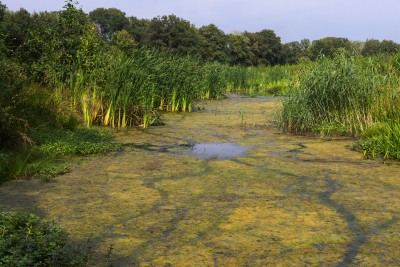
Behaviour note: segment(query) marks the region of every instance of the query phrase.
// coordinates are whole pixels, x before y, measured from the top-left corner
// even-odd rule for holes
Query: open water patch
[[[236,157],[243,157],[247,156],[246,152],[250,149],[250,147],[244,146],[229,142],[219,142],[215,143],[202,143],[196,144],[190,148],[189,154],[198,158],[206,159],[211,158],[226,159],[230,159]]]

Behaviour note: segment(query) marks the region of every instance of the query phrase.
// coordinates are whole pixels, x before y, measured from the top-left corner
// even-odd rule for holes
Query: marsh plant
[[[72,73],[68,83],[61,86],[67,93],[61,94],[68,97],[71,105],[81,110],[84,123],[88,128],[94,124],[101,124],[107,126],[122,128],[130,126],[142,125],[144,127],[158,123],[161,111],[191,111],[194,101],[198,99],[214,99],[223,97],[227,86],[225,71],[227,67],[219,63],[206,63],[196,58],[187,56],[178,56],[151,48],[142,48],[134,51],[128,56],[118,56],[108,64],[99,64],[103,70],[85,70],[79,63]],[[95,73],[104,73],[107,79],[96,78]]]
[[[286,94],[291,83],[292,77],[296,72],[298,66],[286,66],[248,67],[248,68],[236,66],[237,67],[228,67],[226,71],[227,81],[227,91],[237,93],[253,96],[265,96],[284,95]]]
[[[375,151],[375,149],[368,149],[369,145],[377,146],[384,138],[389,146],[397,135],[400,111],[399,93],[400,83],[398,74],[391,63],[380,58],[364,58],[342,52],[332,59],[322,57],[315,63],[304,65],[296,82],[297,86],[288,95],[283,101],[283,107],[280,116],[280,126],[283,130],[300,134],[308,132],[339,132],[354,136],[362,136],[369,140],[360,147],[366,151]],[[396,155],[395,152],[388,153],[384,150],[374,154]],[[382,128],[382,124],[385,131],[377,131],[371,129]],[[374,139],[379,132],[379,141]],[[373,152],[365,152],[369,155]],[[396,150],[400,150],[398,145]]]

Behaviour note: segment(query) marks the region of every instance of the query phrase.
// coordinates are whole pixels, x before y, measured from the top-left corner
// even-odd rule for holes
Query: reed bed
[[[69,99],[71,106],[81,111],[84,125],[88,127],[94,124],[121,128],[138,125],[145,127],[158,122],[161,111],[191,111],[194,102],[198,99],[215,99],[223,97],[226,91],[228,81],[226,73],[230,67],[219,63],[206,63],[197,58],[178,56],[154,49],[144,48],[136,50],[131,56],[116,56],[114,60],[108,59],[99,59],[98,68],[85,70],[79,62],[74,66],[67,81],[63,83],[57,83],[61,91],[60,95]]]
[[[317,62],[303,66],[298,75],[295,87],[284,100],[279,123],[281,128],[286,131],[301,134],[308,132],[317,132],[325,134],[338,133],[361,137],[362,139],[357,147],[363,150],[366,155],[374,156],[382,154],[386,157],[399,158],[400,145],[398,141],[400,133],[400,104],[399,99],[400,83],[399,74],[389,61],[376,58],[364,58],[346,54],[338,54],[334,59],[320,58]]]
[[[288,90],[291,80],[291,76],[296,73],[296,67],[292,66],[274,66],[272,67],[250,67],[246,68],[242,67],[230,67],[228,75],[228,91],[247,95],[256,96],[279,95],[284,95]]]
[[[174,112],[179,111],[190,112],[195,101],[201,99],[216,99],[223,98],[227,92],[233,92],[251,95],[262,95],[281,94],[286,88],[289,82],[289,73],[287,67],[248,68],[237,66],[230,66],[216,62],[206,62],[194,57],[174,55],[170,53],[150,48],[136,49],[129,57],[115,51],[103,52],[90,64],[91,68],[87,68],[79,61],[73,65],[67,79],[62,82],[54,82],[58,90],[58,94],[69,101],[72,108],[80,111],[83,124],[88,127],[94,124],[121,128],[139,125],[146,127],[159,122],[161,112],[166,111]]]

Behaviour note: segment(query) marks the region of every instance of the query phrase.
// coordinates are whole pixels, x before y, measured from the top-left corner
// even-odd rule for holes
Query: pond
[[[246,152],[249,148],[244,146],[236,145],[238,144],[228,142],[222,143],[205,143],[195,144],[190,150],[190,154],[196,157],[205,159],[207,158],[230,159],[234,157],[242,157],[246,156]]]
[[[275,115],[280,103],[272,98],[246,98],[231,95],[228,99],[197,103],[196,113],[170,113],[164,115],[164,126],[122,131],[115,134],[116,140],[125,144],[123,151],[105,155],[86,157],[75,163],[71,172],[47,183],[35,180],[9,182],[0,186],[0,210],[21,209],[36,209],[40,215],[65,227],[71,234],[71,238],[85,242],[90,235],[90,244],[93,249],[90,266],[363,266],[397,266],[400,255],[400,165],[396,162],[383,162],[379,160],[364,160],[361,153],[352,150],[353,139],[340,139],[327,141],[316,138],[281,133],[275,126]]]

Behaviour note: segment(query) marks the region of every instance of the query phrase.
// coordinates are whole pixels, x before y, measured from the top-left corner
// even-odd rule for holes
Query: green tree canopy
[[[332,57],[341,50],[351,51],[352,47],[352,45],[350,41],[346,38],[331,37],[327,37],[312,42],[312,44],[309,49],[311,59],[314,60],[320,56],[321,55],[323,55],[327,57]]]
[[[301,44],[299,42],[295,41],[296,42],[291,42],[283,44],[282,49],[282,59],[283,63],[288,64],[295,64],[299,62],[301,55],[302,57],[302,52],[303,52]]]
[[[136,17],[133,16],[128,18],[129,23],[126,29],[133,37],[135,41],[139,44],[143,41],[144,33],[150,22],[149,20],[145,19],[139,19]]]
[[[254,56],[254,55],[251,50],[250,43],[250,39],[243,33],[236,33],[234,34],[229,34],[228,37],[228,50],[229,62],[231,65],[235,65],[250,66],[252,63]]]
[[[210,61],[218,61],[224,63],[228,63],[227,46],[227,37],[223,31],[213,24],[199,28],[199,33],[201,38],[200,47],[200,52],[203,59]]]
[[[170,16],[165,16],[153,18],[146,27],[143,40],[144,44],[155,46],[162,49],[168,49],[176,53],[187,55],[190,54],[194,54],[198,53],[199,34],[197,28],[189,22],[174,15],[168,15]]]
[[[255,33],[245,32],[245,35],[249,38],[250,42],[251,50],[254,55],[252,65],[275,65],[281,63],[281,54],[282,46],[281,42],[280,37],[276,36],[275,32],[271,30],[264,30]]]
[[[116,8],[97,8],[89,13],[90,19],[99,26],[102,38],[107,41],[111,40],[114,33],[122,30],[127,28],[129,24],[129,21],[125,13],[120,10]]]
[[[10,52],[14,55],[16,50],[25,42],[29,32],[33,25],[31,20],[31,16],[29,12],[22,8],[19,11],[13,12],[8,11],[4,13],[2,24],[2,33],[4,37],[5,44]]]
[[[362,49],[361,54],[364,56],[371,56],[381,54],[395,54],[399,51],[400,45],[394,42],[395,41],[385,40],[381,41],[373,39],[368,39],[365,43]]]
[[[0,22],[3,20],[4,16],[5,13],[7,8],[5,4],[4,6],[0,0]]]
[[[132,36],[125,30],[121,30],[114,33],[112,37],[112,44],[119,48],[122,51],[127,55],[132,54],[137,47],[137,46]]]

